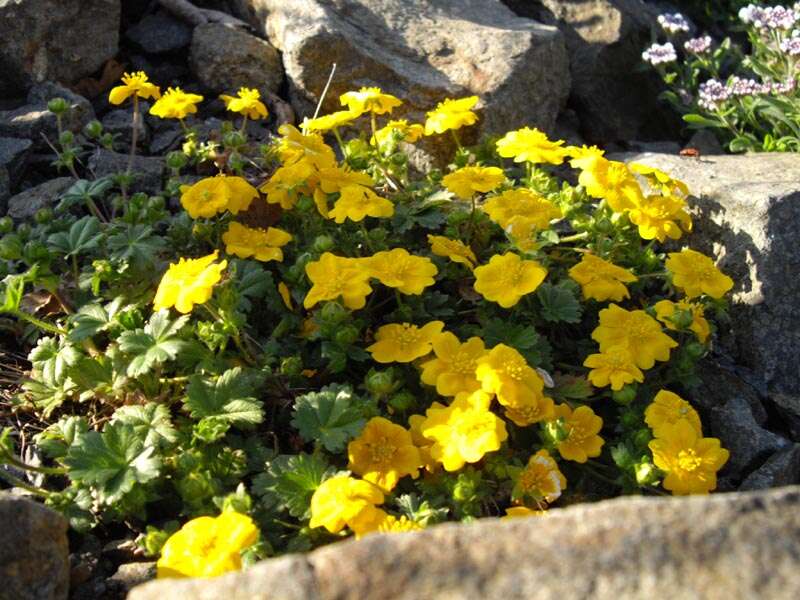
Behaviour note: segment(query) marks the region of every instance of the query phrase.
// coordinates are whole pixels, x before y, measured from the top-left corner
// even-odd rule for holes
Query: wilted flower
[[[514,485],[512,492],[512,500],[519,500],[529,499],[538,504],[543,503],[552,503],[560,497],[567,484],[566,479],[555,461],[546,449],[542,449],[530,457],[526,466],[513,475]]]
[[[473,269],[477,260],[475,255],[471,248],[459,240],[454,240],[441,236],[437,236],[429,234],[428,241],[431,247],[431,252],[438,256],[448,257],[451,261],[463,264]]]

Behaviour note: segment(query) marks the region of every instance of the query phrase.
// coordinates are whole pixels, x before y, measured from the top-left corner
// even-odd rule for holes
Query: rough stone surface
[[[420,533],[370,536],[360,541],[335,544],[303,556],[295,555],[265,562],[247,572],[208,580],[186,580],[149,583],[134,589],[128,600],[161,600],[166,597],[196,600],[223,598],[227,600],[447,600],[479,598],[489,600],[540,600],[668,598],[722,600],[755,598],[792,599],[800,587],[800,488],[793,487],[765,492],[724,494],[683,499],[630,497],[554,510],[546,517],[504,521],[488,520],[469,525],[442,525]]]
[[[189,26],[167,14],[159,12],[154,14],[146,15],[143,19],[127,30],[125,34],[126,38],[132,42],[142,50],[150,54],[161,54],[181,49],[189,45],[192,38],[192,31]]]
[[[797,357],[800,353],[800,335],[795,298],[800,297],[800,254],[797,250],[800,224],[800,155],[787,153],[740,156],[719,156],[695,158],[654,154],[626,155],[624,160],[633,160],[664,169],[687,183],[695,197],[690,200],[695,217],[694,233],[686,242],[694,248],[717,257],[719,266],[735,280],[731,310],[731,334],[721,339],[735,360],[763,378],[767,396],[800,422],[800,379],[797,375]]]
[[[138,585],[142,584],[155,578],[156,574],[156,567],[155,562],[135,562],[120,565],[115,574],[110,577],[106,582],[111,596],[120,598],[124,598],[131,589]]]
[[[209,23],[195,27],[190,50],[190,66],[192,71],[205,86],[216,93],[226,93],[233,96],[241,86],[259,89],[263,91],[277,92],[283,81],[283,67],[277,50],[268,42],[246,32],[216,23]]]
[[[788,440],[759,426],[753,416],[750,406],[742,396],[732,394],[725,404],[708,412],[705,420],[707,435],[719,438],[723,446],[730,451],[730,458],[720,475],[739,480],[747,473],[775,452],[789,445]]]
[[[127,152],[129,152],[133,129],[132,124],[132,109],[117,109],[109,112],[103,117],[102,122],[105,131],[118,136],[115,139],[115,148]],[[149,110],[149,106],[141,108],[143,114],[140,117],[138,123],[138,133],[137,148],[140,149],[148,145],[150,138],[150,129],[143,115]]]
[[[8,201],[8,216],[19,220],[33,217],[38,210],[42,208],[54,206],[62,193],[73,183],[73,179],[69,177],[60,177],[46,182],[12,196]]]
[[[9,173],[5,167],[0,166],[0,216],[5,215],[7,208],[7,200],[11,193]]]
[[[25,105],[14,110],[0,111],[0,135],[19,138],[26,138],[32,141],[35,148],[50,151],[42,136],[46,136],[53,143],[58,141],[57,117],[47,109],[48,100],[59,97],[68,101],[70,109],[63,117],[63,129],[78,133],[94,116],[94,111],[90,103],[82,96],[52,82],[45,82],[31,88]]]
[[[158,157],[151,157],[135,156],[131,172],[136,176],[131,188],[132,192],[145,192],[153,194],[159,192],[161,189],[165,166],[163,159]],[[97,177],[119,174],[126,171],[129,158],[127,154],[118,153],[103,149],[99,149],[90,157],[88,165],[90,170]]]
[[[740,486],[739,490],[757,490],[796,484],[800,482],[800,445],[796,444],[777,452],[772,456],[760,467],[746,478]]]
[[[19,173],[23,167],[31,150],[32,144],[30,140],[18,138],[12,138],[0,137],[0,165],[6,168],[12,173]]]
[[[479,125],[463,134],[500,133],[529,124],[550,131],[569,91],[569,68],[563,37],[557,29],[516,16],[498,0],[300,0],[288,3],[282,0],[235,0],[234,6],[281,51],[289,83],[290,98],[299,116],[310,115],[329,77],[332,62],[338,67],[323,107],[326,111],[340,110],[339,94],[358,87],[376,85],[406,102],[392,116],[420,119],[444,97],[480,96],[483,112]]]
[[[69,588],[69,566],[67,532],[68,524],[61,515],[30,500],[5,492],[0,495],[0,598],[16,600],[66,600]]]
[[[670,139],[679,130],[680,124],[671,109],[656,99],[663,85],[654,71],[643,68],[641,53],[651,40],[651,31],[658,26],[656,17],[667,9],[659,3],[633,0],[502,0],[518,14],[559,28],[564,35],[569,54],[572,83],[570,104],[580,115],[582,135],[592,142],[638,139]]]
[[[71,82],[94,72],[117,53],[120,18],[120,0],[7,0],[0,3],[0,38],[2,45],[0,56],[0,95],[17,95],[33,83],[48,80]]]

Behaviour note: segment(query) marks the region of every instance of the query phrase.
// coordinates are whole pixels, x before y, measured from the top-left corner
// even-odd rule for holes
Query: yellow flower
[[[470,393],[460,393],[450,406],[441,409],[432,407],[426,411],[426,418],[420,427],[424,437],[434,442],[431,448],[431,456],[443,465],[444,469],[451,472],[461,469],[466,463],[474,463],[480,461],[486,453],[498,450],[508,436],[504,422],[489,410],[492,399],[491,395],[481,391]]]
[[[481,389],[481,384],[476,377],[475,373],[479,358],[485,355],[486,351],[483,341],[477,337],[471,337],[467,342],[461,343],[453,333],[445,332],[435,338],[433,342],[433,351],[437,357],[422,364],[422,370],[421,379],[425,384],[435,386],[438,393],[443,396],[454,396],[462,392],[471,392]]]
[[[657,393],[652,402],[645,411],[645,422],[652,429],[654,437],[661,438],[669,427],[674,425],[681,420],[686,420],[696,432],[698,436],[702,436],[702,427],[700,417],[694,408],[685,400],[676,394],[667,390],[662,389]]]
[[[392,140],[396,136],[402,141],[410,143],[418,141],[422,136],[424,132],[424,126],[420,124],[409,124],[406,119],[389,121],[384,127],[378,130],[370,143],[375,144],[376,140],[380,146]]]
[[[524,260],[514,253],[509,252],[503,255],[495,255],[490,259],[489,264],[477,267],[474,272],[476,278],[474,289],[486,299],[497,303],[504,308],[509,308],[517,304],[523,295],[529,294],[536,290],[546,277],[548,271],[537,262],[532,260]]]
[[[688,298],[694,298],[704,294],[717,299],[721,298],[733,288],[733,280],[718,269],[711,258],[691,249],[685,249],[678,253],[670,253],[665,263],[666,269],[672,273],[674,285],[682,289]]]
[[[383,93],[381,89],[377,87],[362,87],[358,92],[352,91],[346,93],[340,96],[340,102],[342,106],[347,106],[350,111],[359,115],[366,112],[370,112],[377,115],[391,113],[393,109],[401,105],[402,101],[394,96],[389,94]]]
[[[637,367],[646,370],[652,368],[656,361],[669,361],[670,350],[678,346],[677,342],[663,332],[658,322],[642,310],[628,311],[612,303],[608,308],[601,310],[599,314],[599,324],[592,334],[592,338],[599,343],[601,353],[607,352],[611,347],[622,346],[630,352]]]
[[[277,284],[277,289],[282,300],[287,309],[291,311],[294,310],[292,302],[291,294],[289,289],[285,282],[282,281]]]
[[[584,362],[584,366],[591,368],[587,378],[594,387],[604,387],[610,385],[612,390],[616,391],[622,389],[624,385],[634,381],[643,382],[645,377],[642,372],[636,365],[629,349],[625,346],[611,346],[603,352],[588,356]]]
[[[258,191],[243,178],[235,176],[219,175],[203,179],[190,186],[181,186],[181,204],[192,218],[208,218],[227,210],[234,214],[248,209],[253,199],[258,198]]]
[[[190,114],[195,114],[197,110],[196,104],[203,102],[203,97],[196,94],[187,93],[177,87],[168,89],[161,98],[156,101],[149,111],[151,114],[161,118],[183,119]]]
[[[375,333],[375,342],[367,348],[374,360],[380,363],[389,363],[394,362],[407,363],[431,353],[433,341],[441,332],[445,324],[441,321],[432,321],[421,327],[408,323],[383,325]]]
[[[279,127],[278,131],[282,136],[278,145],[278,153],[281,160],[286,166],[304,160],[317,169],[321,169],[336,166],[336,161],[333,149],[325,143],[320,135],[312,133],[305,135],[291,124],[285,124]]]
[[[570,163],[573,167],[582,169],[578,181],[586,190],[587,194],[595,198],[605,199],[613,211],[620,213],[633,208],[642,203],[644,199],[641,187],[625,163],[610,161],[595,153],[588,154],[572,159]]]
[[[311,500],[311,519],[309,524],[310,528],[323,527],[334,534],[339,532],[347,526],[355,530],[364,528],[365,522],[372,520],[377,512],[375,506],[383,503],[384,495],[378,487],[369,482],[355,479],[345,475],[338,475],[324,481],[315,491]]]
[[[517,404],[505,407],[504,412],[505,417],[511,421],[519,427],[526,427],[542,421],[550,420],[553,417],[555,404],[551,398],[540,393],[532,396],[524,396],[518,400]]]
[[[478,359],[476,371],[476,378],[481,382],[482,390],[490,394],[495,394],[500,404],[507,407],[524,406],[527,400],[541,396],[544,388],[544,383],[540,375],[530,366],[522,355],[515,349],[503,344],[498,344],[489,352]]]
[[[247,118],[254,119],[266,119],[268,115],[267,107],[260,101],[260,92],[256,89],[242,87],[238,90],[237,97],[233,97],[228,95],[221,95],[220,97],[224,103],[228,111],[238,113]]]
[[[478,102],[478,96],[471,96],[460,99],[446,99],[438,104],[435,109],[427,113],[427,117],[424,132],[426,136],[443,133],[449,130],[454,130],[474,124],[478,119],[477,115],[471,111]]]
[[[541,449],[535,455],[531,456],[525,468],[519,470],[514,477],[514,486],[511,494],[512,500],[520,500],[529,499],[537,504],[544,503],[552,503],[560,497],[567,484],[566,479],[558,467],[556,462],[545,449]]]
[[[382,417],[374,417],[368,421],[360,435],[348,444],[348,469],[381,488],[386,493],[395,488],[400,478],[410,474],[414,479],[418,476],[421,459],[419,451],[413,443],[409,431]]]
[[[581,285],[583,298],[601,301],[612,300],[617,302],[630,297],[628,290],[624,284],[637,281],[637,277],[627,270],[594,255],[583,253],[581,262],[572,267],[569,271],[569,276],[575,281]]]
[[[357,259],[336,256],[326,251],[321,256],[319,260],[308,263],[305,268],[307,276],[313,284],[304,300],[304,307],[309,309],[321,301],[331,301],[341,297],[345,306],[351,309],[359,309],[364,307],[366,303],[366,298],[372,291],[369,282],[369,274],[363,267],[363,263]]]
[[[520,517],[545,516],[548,511],[532,509],[524,506],[514,506],[506,509],[506,515],[500,518],[502,520],[506,520],[520,518]]]
[[[181,529],[169,537],[161,551],[161,556],[157,563],[157,578],[215,577],[228,572],[241,570],[241,551],[255,543],[259,536],[259,530],[249,516],[228,510],[215,518],[206,516],[193,519],[184,524]]]
[[[563,217],[561,210],[551,202],[531,190],[523,188],[508,190],[499,195],[490,197],[483,205],[483,209],[493,221],[505,229],[513,228],[515,223],[523,222],[531,224],[535,229],[542,230],[549,228],[551,220]]]
[[[651,187],[658,190],[665,195],[679,195],[684,197],[688,196],[689,192],[688,188],[684,182],[673,178],[668,174],[654,167],[647,166],[640,163],[629,163],[628,165],[631,170],[636,173],[643,176]]]
[[[283,210],[290,210],[295,206],[300,195],[309,193],[307,182],[314,174],[314,169],[310,164],[304,161],[300,161],[292,164],[280,167],[273,173],[269,180],[258,189],[267,195],[267,203],[280,205]]]
[[[443,236],[437,236],[428,234],[427,238],[433,254],[449,258],[453,262],[464,264],[472,270],[478,260],[471,248],[459,240],[453,240]]]
[[[429,258],[411,255],[404,248],[396,248],[388,251],[381,251],[370,257],[365,259],[365,265],[371,276],[377,279],[384,285],[398,289],[402,294],[420,295],[426,287],[434,284],[434,278],[438,270]]]
[[[128,98],[132,96],[145,99],[150,98],[158,99],[161,96],[159,87],[150,82],[147,76],[143,71],[131,73],[125,73],[122,78],[123,85],[114,87],[110,92],[109,97],[109,103],[116,105],[120,105]]]
[[[432,473],[438,468],[439,464],[436,460],[431,457],[430,451],[433,441],[426,438],[422,435],[421,428],[426,419],[425,415],[418,414],[410,416],[408,420],[410,433],[414,444],[419,449],[421,460],[421,465],[427,471]],[[447,407],[439,402],[433,402],[429,408],[442,409]]]
[[[249,228],[237,222],[230,222],[227,230],[222,236],[222,240],[226,245],[226,252],[242,258],[254,257],[258,261],[266,262],[274,260],[279,262],[283,260],[283,254],[281,247],[292,241],[292,236],[283,230],[271,227],[266,230]]]
[[[682,230],[689,232],[692,230],[692,221],[690,215],[685,211],[686,206],[685,201],[676,196],[668,195],[651,195],[637,205],[629,209],[629,218],[632,223],[638,226],[639,236],[646,240],[656,239],[663,243],[667,238],[678,239],[682,236]]]
[[[347,195],[351,197],[362,197],[369,196],[370,192],[369,188],[374,182],[368,174],[357,171],[348,170],[337,166],[321,168],[318,173],[318,186],[314,193],[315,202],[320,213],[324,218],[330,218],[330,210],[328,204],[328,198],[330,194],[341,193],[344,189],[349,188]]]
[[[349,219],[358,223],[368,216],[376,218],[388,218],[394,215],[394,204],[389,200],[381,197],[369,188],[357,185],[352,185],[342,188],[339,199],[335,202],[334,207],[330,211],[328,215],[340,224]]]
[[[545,163],[556,165],[561,164],[567,155],[567,150],[563,147],[564,141],[560,140],[555,142],[549,140],[546,134],[535,128],[524,127],[518,130],[509,132],[496,143],[497,151],[500,156],[506,158],[514,158],[514,162]]]
[[[661,300],[654,305],[657,319],[665,325],[669,330],[678,330],[679,328],[673,319],[677,311],[683,311],[691,315],[692,320],[689,325],[689,329],[694,332],[700,342],[705,343],[711,331],[709,322],[704,318],[704,309],[702,305],[683,301],[674,302],[667,300]]]
[[[175,306],[176,311],[186,314],[191,312],[195,304],[203,304],[211,298],[214,285],[220,281],[222,272],[227,267],[227,261],[223,260],[218,263],[213,262],[218,258],[218,252],[214,250],[212,254],[196,259],[190,259],[180,258],[178,263],[172,263],[162,278],[157,289],[153,302],[153,309],[157,311]]]
[[[581,146],[567,146],[565,149],[567,156],[573,159],[581,159],[593,157],[603,157],[606,152],[594,145],[592,146],[583,145]]]
[[[562,404],[555,407],[555,416],[563,420],[563,427],[567,438],[557,443],[557,448],[562,458],[580,463],[584,463],[590,458],[599,456],[605,442],[598,434],[602,428],[603,422],[601,418],[595,414],[593,410],[587,406],[581,406],[573,411],[568,405]]]
[[[404,516],[397,518],[391,515],[387,515],[385,519],[380,523],[376,531],[379,533],[397,533],[414,531],[418,531],[424,529],[423,525]]]
[[[687,420],[683,419],[673,425],[665,427],[661,437],[650,441],[649,446],[653,454],[654,465],[666,473],[662,486],[676,495],[697,494],[705,494],[716,488],[717,482],[716,474],[729,459],[729,451],[721,447],[720,441],[715,438],[703,438]]]
[[[325,132],[349,124],[361,114],[348,110],[339,111],[313,119],[305,119],[301,125],[302,130],[313,132]]]
[[[442,182],[448,190],[460,198],[467,200],[471,199],[477,193],[485,193],[495,189],[505,181],[505,175],[502,169],[494,167],[469,166],[471,167],[464,167],[443,177]]]

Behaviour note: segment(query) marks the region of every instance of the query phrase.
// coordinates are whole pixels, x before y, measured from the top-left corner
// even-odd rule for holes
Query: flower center
[[[396,452],[396,448],[392,445],[386,437],[382,437],[376,443],[368,445],[371,463],[383,465],[389,463]]]
[[[421,332],[414,326],[408,323],[404,323],[400,332],[397,337],[397,342],[400,346],[405,347],[411,346],[417,344],[422,338]]]
[[[505,275],[504,279],[507,285],[512,288],[518,287],[523,277],[523,264],[518,265],[510,268]]]
[[[699,468],[702,463],[702,461],[693,448],[686,450],[682,450],[678,453],[677,462],[680,469],[685,471],[692,472]]]

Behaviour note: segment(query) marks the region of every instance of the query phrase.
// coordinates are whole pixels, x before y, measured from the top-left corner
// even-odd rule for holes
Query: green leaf
[[[142,224],[130,224],[122,231],[111,235],[108,239],[108,247],[112,255],[112,259],[126,260],[137,265],[147,265],[153,263],[153,257],[167,246],[162,238],[154,236],[152,228]]]
[[[342,451],[348,441],[357,435],[364,426],[365,420],[359,407],[354,406],[355,400],[351,387],[334,384],[323,388],[318,392],[311,392],[298,397],[295,401],[291,423],[299,432],[302,438],[307,442],[320,442],[329,452],[336,453]]]
[[[694,129],[711,128],[717,128],[724,127],[724,123],[718,120],[709,118],[696,114],[687,114],[682,117],[684,121],[689,124],[690,128]]]
[[[15,313],[19,311],[20,303],[23,295],[26,275],[9,275],[3,279],[3,286],[0,290],[0,314],[5,313]]]
[[[529,349],[535,346],[541,338],[534,327],[511,323],[500,319],[494,319],[484,324],[483,335],[483,339],[488,347],[492,347],[498,344],[502,343],[515,348],[520,351]]]
[[[541,315],[546,321],[553,322],[578,323],[581,319],[582,307],[574,292],[568,282],[563,282],[557,286],[548,283],[544,283],[540,285],[537,291],[537,296],[541,305]]]
[[[145,446],[154,446],[158,448],[163,448],[177,442],[177,433],[171,422],[169,409],[165,406],[151,402],[144,405],[131,405],[118,408],[113,415],[112,422],[119,422],[132,426],[137,435],[144,440]]]
[[[269,506],[275,506],[279,509],[288,511],[291,516],[301,519],[307,519],[310,514],[310,500],[314,492],[324,480],[332,476],[334,470],[319,456],[300,453],[296,455],[282,455],[269,462],[267,470],[254,478],[252,488],[253,493],[262,497]]]
[[[93,488],[101,502],[112,504],[120,500],[138,484],[144,484],[158,476],[161,466],[160,460],[155,454],[155,447],[146,445],[133,426],[125,423],[118,422],[107,424],[102,433],[90,431],[80,436],[69,449],[64,460],[70,480]]]
[[[214,381],[210,381],[198,375],[190,376],[186,391],[188,396],[183,400],[192,417],[196,419],[211,419],[244,428],[260,423],[263,419],[262,403],[250,395],[258,384],[253,377],[246,375],[239,366],[225,372]]]
[[[43,381],[55,385],[64,381],[68,374],[69,367],[74,366],[83,355],[73,346],[68,343],[59,344],[57,339],[50,337],[44,337],[39,340],[36,347],[30,353],[28,358],[33,365],[35,372],[39,374]]]
[[[113,185],[113,181],[109,176],[92,181],[80,179],[62,194],[60,203],[56,207],[56,212],[61,212],[77,204],[85,203],[89,200],[98,200],[103,198],[106,193]]]
[[[115,315],[119,312],[123,302],[123,298],[119,297],[104,306],[97,304],[88,304],[82,307],[76,314],[71,317],[72,328],[67,336],[70,341],[75,342],[79,342],[91,337],[99,332],[107,330],[113,322]]]
[[[98,246],[102,238],[100,231],[100,224],[97,218],[91,216],[87,216],[73,223],[68,232],[61,232],[53,234],[48,238],[48,244],[53,251],[63,255],[67,258],[88,252]]]
[[[185,326],[189,319],[187,314],[174,321],[169,320],[169,310],[165,309],[153,314],[147,325],[142,329],[124,332],[119,338],[119,346],[122,351],[132,356],[126,373],[132,378],[148,372],[157,364],[176,359],[179,352],[187,346],[186,342],[179,339],[176,334]]]
[[[88,431],[88,424],[83,416],[65,416],[34,437],[37,447],[43,451],[50,458],[59,458],[65,456],[69,447],[75,440]]]

